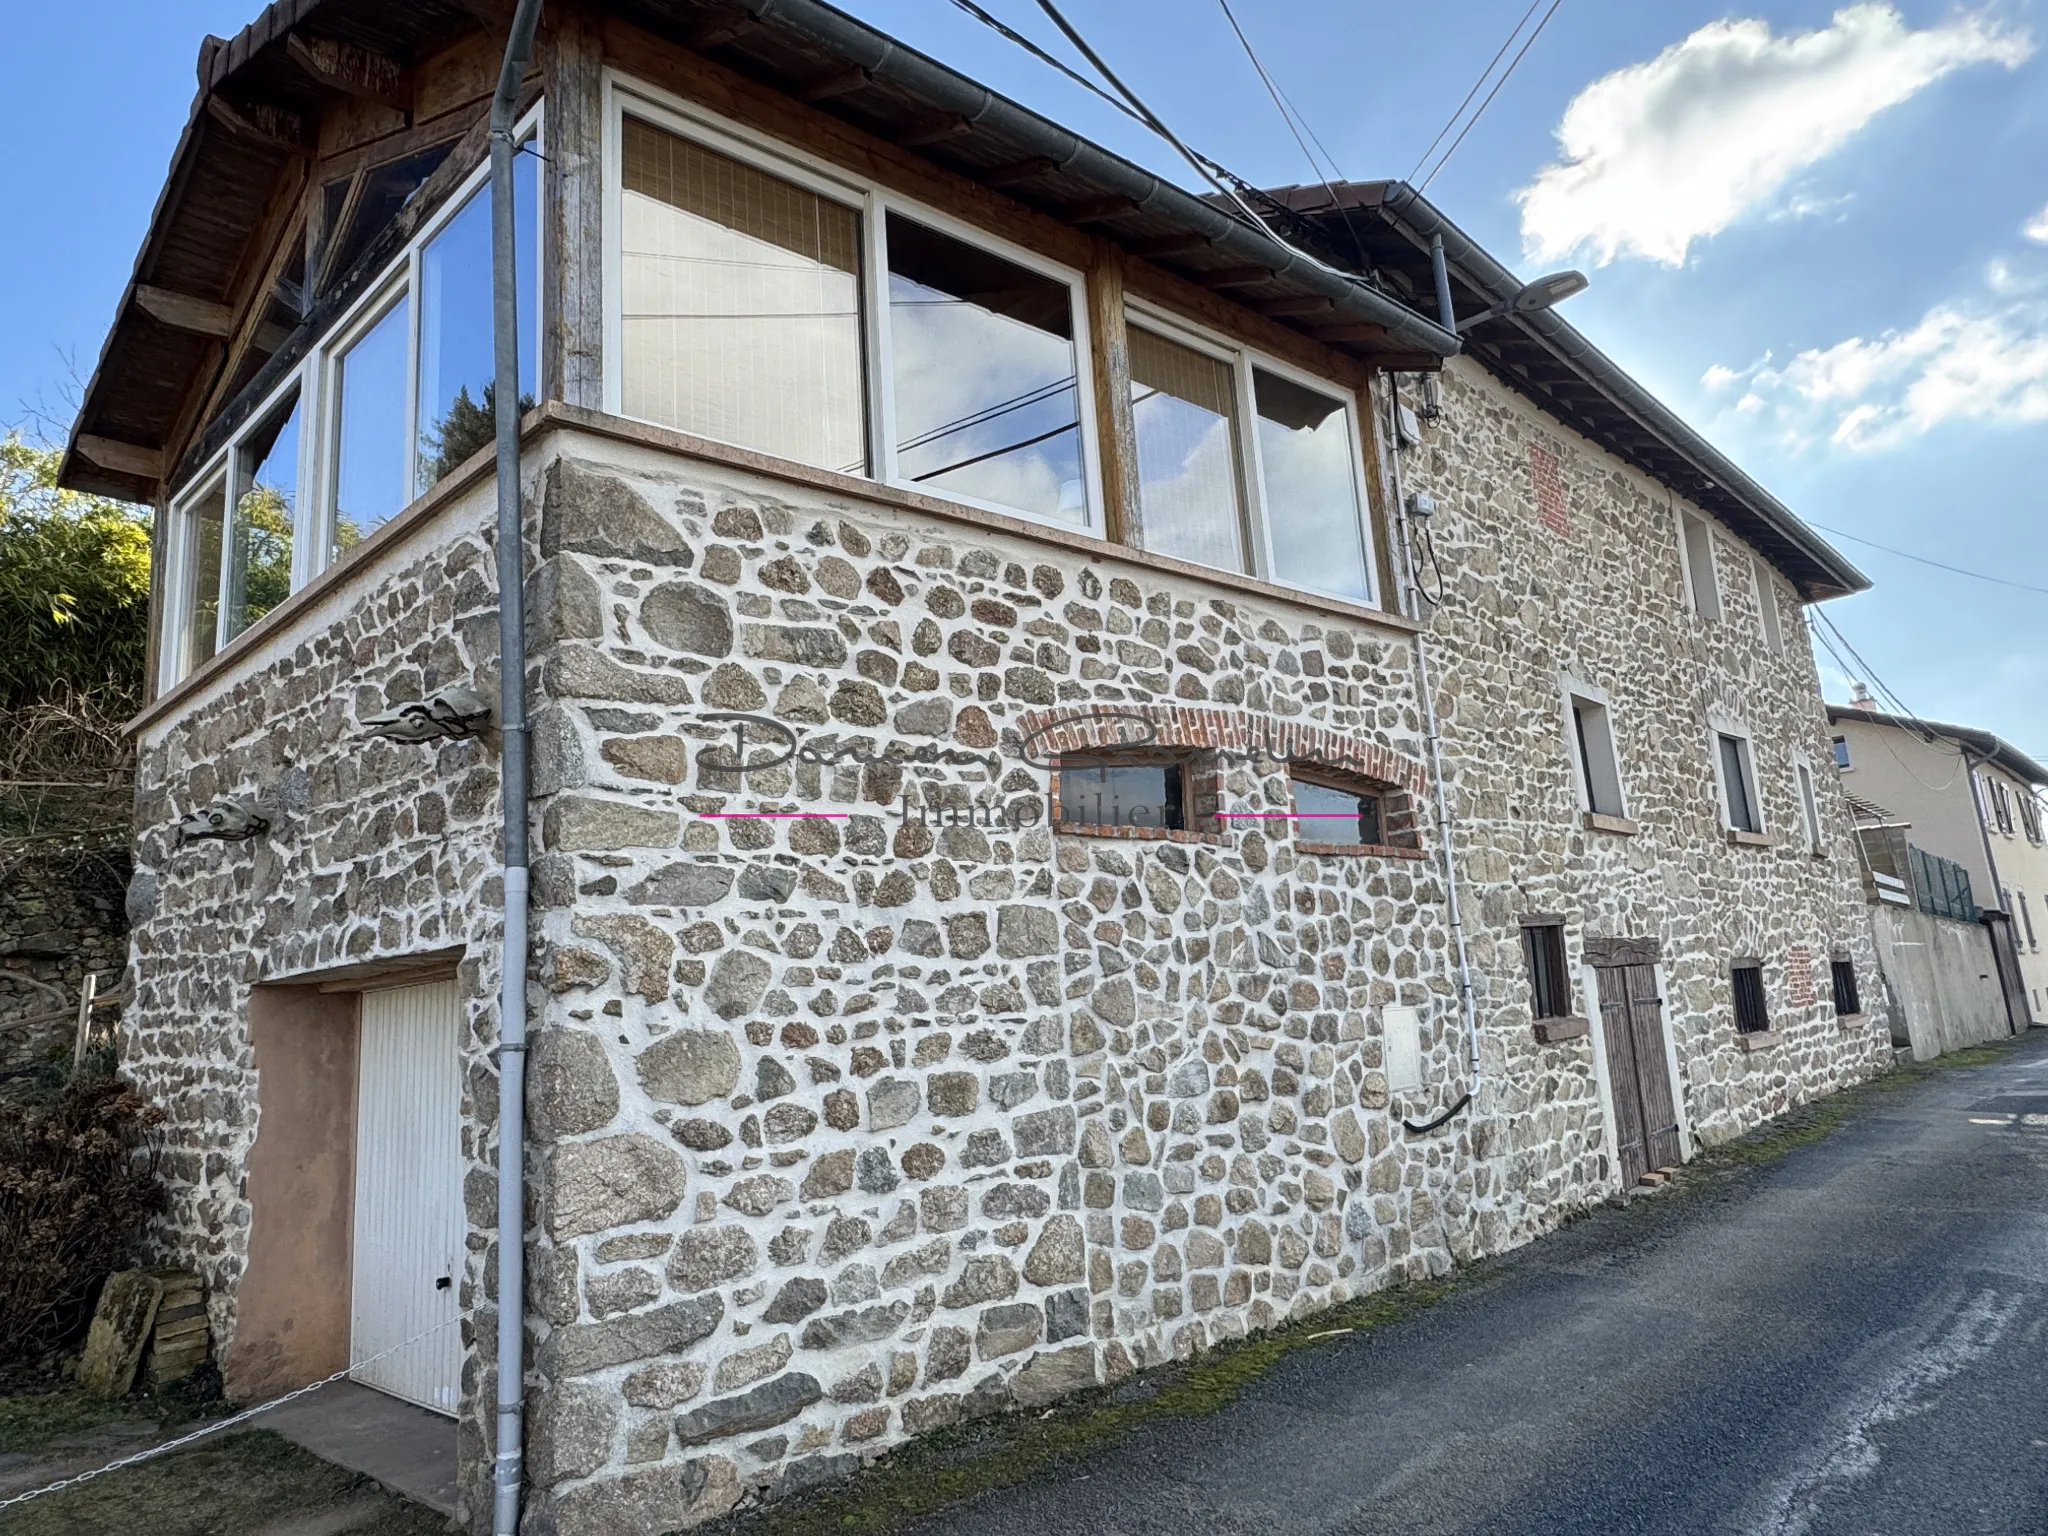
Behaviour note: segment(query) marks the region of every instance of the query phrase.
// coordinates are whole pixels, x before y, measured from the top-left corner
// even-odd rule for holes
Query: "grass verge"
[[[284,1519],[349,1506],[356,1514],[341,1528],[387,1536],[426,1536],[449,1529],[440,1515],[388,1493],[370,1479],[328,1463],[269,1431],[230,1434],[0,1513],[0,1532],[7,1536],[185,1536],[248,1536]]]
[[[876,1536],[975,1497],[1016,1486],[1055,1465],[1079,1462],[1154,1421],[1198,1417],[1221,1410],[1294,1351],[1411,1317],[1479,1278],[1490,1266],[1484,1261],[1443,1280],[1380,1291],[1264,1334],[1231,1343],[1189,1361],[1158,1367],[1119,1387],[1080,1395],[1038,1415],[1014,1414],[930,1434],[893,1451],[839,1490],[737,1516],[710,1528],[727,1536]],[[1831,1134],[1879,1095],[1900,1092],[1951,1069],[1995,1064],[2017,1045],[2017,1041],[1969,1048],[1926,1063],[1913,1063],[1783,1114],[1739,1139],[1700,1151],[1663,1199],[1769,1163]]]

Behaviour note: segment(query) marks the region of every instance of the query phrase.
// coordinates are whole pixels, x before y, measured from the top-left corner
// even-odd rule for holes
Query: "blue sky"
[[[1716,5],[1687,0],[1566,0],[1430,190],[1432,199],[1517,271],[1579,265],[1593,284],[1566,309],[1572,321],[1812,522],[1951,564],[2048,589],[2048,539],[2041,531],[2048,452],[2048,0],[1835,5],[1778,0]],[[233,32],[255,15],[255,0],[91,0],[13,9],[15,56],[37,60],[0,99],[0,132],[35,151],[14,159],[12,238],[0,243],[0,421],[21,420],[39,399],[61,416],[69,359],[89,373],[191,102],[199,37]],[[1232,0],[1263,60],[1350,177],[1405,176],[1527,7],[1527,0],[1473,0],[1417,7],[1384,0]],[[1987,728],[2048,757],[2048,596],[1948,574],[1842,539],[1877,589],[1827,609],[1881,678],[1916,712]],[[1065,0],[1065,9],[1129,83],[1190,142],[1255,182],[1305,181],[1311,174],[1212,0]],[[1186,175],[1171,150],[943,0],[842,0],[859,16],[1168,175]],[[990,10],[1058,51],[1060,40],[1030,0],[983,0]],[[1830,697],[1846,697],[1847,681],[1822,654]]]

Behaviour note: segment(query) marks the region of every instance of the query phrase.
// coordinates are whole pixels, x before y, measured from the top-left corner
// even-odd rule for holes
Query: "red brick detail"
[[[1018,731],[1034,757],[1056,760],[1059,754],[1113,747],[1185,747],[1227,751],[1249,757],[1254,753],[1281,764],[1292,762],[1314,764],[1420,794],[1427,788],[1427,771],[1420,760],[1339,731],[1302,722],[1194,706],[1134,704],[1109,706],[1066,706],[1030,712],[1018,720]]]
[[[1794,1009],[1803,1009],[1813,1006],[1816,1000],[1816,963],[1812,949],[1807,946],[1794,946],[1789,950],[1787,959],[1789,1004]]]
[[[1570,532],[1566,495],[1559,454],[1540,443],[1532,441],[1528,446],[1528,457],[1533,486],[1533,496],[1540,520],[1548,530],[1561,536],[1568,536]]]

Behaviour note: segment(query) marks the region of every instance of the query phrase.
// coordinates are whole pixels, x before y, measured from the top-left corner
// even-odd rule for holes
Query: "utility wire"
[[[1943,562],[1884,545],[1855,534],[1816,523],[1809,524],[1817,530],[1902,558],[1952,573],[2036,594],[2048,595],[2048,587],[2019,582],[1947,564]]]
[[[1364,265],[1364,245],[1352,220],[1350,211],[1339,197],[1330,177],[1323,172],[1303,135],[1303,129],[1314,139],[1313,131],[1296,108],[1290,112],[1291,106],[1259,58],[1248,37],[1232,11],[1228,0],[1218,0],[1223,13],[1294,139],[1310,166],[1311,174],[1318,178],[1351,237],[1354,248]],[[1324,154],[1332,171],[1342,178],[1335,161],[1325,148]]]
[[[1531,0],[1531,4],[1450,117],[1416,162],[1406,179],[1411,184],[1437,147],[1451,131],[1521,31],[1543,0]]]
[[[1138,112],[1025,35],[1012,28],[971,0],[951,0],[955,6],[1064,75],[1133,120],[1151,126]]]
[[[1516,55],[1474,112],[1456,138],[1421,183],[1418,191],[1425,190],[1445,166],[1504,85],[1555,14],[1563,0],[1552,0],[1551,5]]]

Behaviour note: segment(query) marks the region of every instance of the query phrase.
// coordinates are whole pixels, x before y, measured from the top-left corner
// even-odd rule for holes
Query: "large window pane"
[[[299,402],[295,394],[242,442],[235,452],[234,504],[225,574],[226,635],[232,638],[284,600],[290,590],[300,428]]]
[[[407,500],[406,405],[409,300],[401,299],[342,356],[337,371],[338,400],[334,524],[330,557],[338,557],[402,508]]]
[[[850,208],[628,117],[623,132],[622,344],[623,408],[631,416],[825,467],[863,474],[867,468],[860,313],[860,216]]]
[[[1345,410],[1341,401],[1260,369],[1254,375],[1265,513],[1270,528],[1274,573],[1282,581],[1338,596],[1367,600],[1369,593],[1355,471]]]
[[[495,423],[491,197],[488,184],[477,192],[421,252],[418,436],[414,494],[422,493],[494,439]],[[537,339],[535,319],[537,183],[535,158],[528,145],[514,160],[517,253],[520,408],[531,408],[535,395]]]
[[[187,504],[184,515],[188,521],[191,564],[186,585],[185,632],[181,640],[182,662],[177,674],[183,676],[216,654],[221,598],[224,540],[225,481],[217,480]]]
[[[1231,571],[1244,569],[1240,491],[1237,472],[1237,416],[1233,372],[1228,363],[1134,326],[1129,330],[1129,356],[1144,548]]]
[[[904,480],[1071,523],[1087,522],[1070,286],[893,214],[887,221],[898,465]]]

